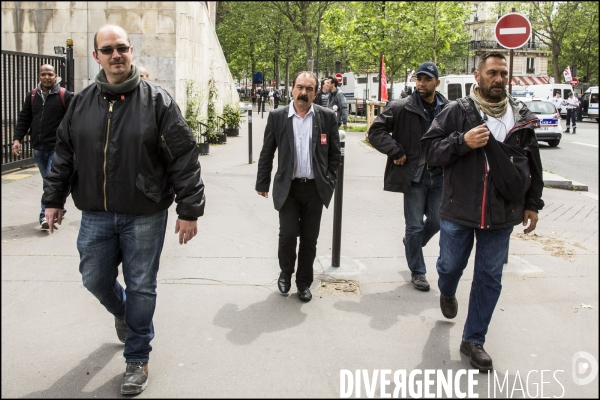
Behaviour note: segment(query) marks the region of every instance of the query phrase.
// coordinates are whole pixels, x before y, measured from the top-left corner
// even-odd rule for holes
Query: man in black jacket
[[[131,63],[133,50],[127,32],[119,26],[105,24],[95,34],[93,57],[102,68],[96,78],[96,84],[86,87],[74,99],[60,127],[52,167],[45,180],[43,201],[51,233],[61,223],[63,206],[70,190],[76,206],[83,211],[77,245],[80,255],[80,270],[84,285],[115,318],[118,339],[125,344],[124,355],[127,364],[121,387],[121,394],[135,394],[145,390],[148,380],[148,363],[154,331],[152,320],[156,304],[157,273],[164,240],[169,206],[176,200],[178,218],[175,224],[175,233],[179,233],[179,244],[188,243],[197,233],[197,218],[204,214],[205,199],[195,141],[176,103],[165,90],[141,78],[138,69]],[[117,282],[118,266],[121,261],[126,290]]]
[[[420,149],[419,141],[434,119],[448,102],[446,98],[435,90],[439,83],[438,70],[434,62],[424,62],[417,71],[417,90],[409,97],[391,102],[375,120],[369,129],[369,142],[378,150],[388,156],[384,178],[384,190],[404,193],[405,236],[403,240],[407,262],[411,273],[411,281],[415,288],[422,291],[428,291],[430,286],[426,278],[426,267],[422,249],[439,230],[439,218],[438,213],[442,192],[442,169],[426,163]],[[425,214],[426,220],[422,221]]]
[[[330,76],[325,80],[329,80],[329,84],[327,87],[330,93],[328,98],[327,105],[328,108],[334,110],[337,118],[338,128],[343,126],[344,130],[348,130],[348,108],[345,95],[338,88],[338,84],[337,80],[334,76]]]
[[[279,235],[278,257],[281,271],[278,283],[279,290],[285,294],[290,290],[291,280],[296,260],[297,237],[300,237],[296,283],[300,300],[307,302],[313,298],[310,289],[313,279],[313,268],[323,206],[329,205],[335,186],[337,169],[341,160],[339,134],[336,119],[332,111],[312,103],[316,94],[317,86],[316,76],[312,72],[302,71],[294,77],[292,90],[293,100],[290,105],[270,112],[265,130],[263,146],[260,155],[255,189],[259,195],[268,198],[274,154],[278,149],[278,170],[274,177],[273,190],[273,200],[275,209],[279,211],[280,230]]]
[[[487,53],[481,57],[474,75],[477,83],[473,85],[471,95],[450,104],[441,112],[421,140],[421,147],[429,164],[444,166],[443,194],[440,210],[440,253],[437,263],[439,277],[440,307],[443,315],[450,319],[457,315],[458,305],[455,295],[459,281],[466,266],[476,237],[475,264],[467,316],[459,350],[470,357],[470,365],[483,371],[493,369],[492,359],[483,348],[489,324],[500,294],[503,265],[508,249],[509,239],[514,226],[523,222],[525,234],[535,230],[539,211],[544,204],[541,198],[543,186],[541,159],[534,129],[540,126],[537,117],[522,103],[513,99],[506,90],[508,71],[505,58],[501,53]],[[513,167],[508,159],[504,169],[499,166],[490,146],[494,140],[516,148],[522,152],[530,173],[520,191],[521,195],[512,201],[500,195],[504,173]]]
[[[24,137],[29,133],[34,157],[43,180],[51,167],[56,140],[56,131],[65,114],[74,94],[60,87],[60,78],[58,78],[52,65],[44,64],[39,67],[39,83],[37,87],[27,94],[17,120],[13,141],[12,152],[18,157],[21,153],[21,143]],[[39,216],[39,222],[42,229],[48,229],[49,225],[45,217],[45,206],[42,204]]]

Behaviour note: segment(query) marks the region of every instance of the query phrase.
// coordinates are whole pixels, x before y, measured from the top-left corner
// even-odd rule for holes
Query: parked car
[[[549,100],[534,98],[532,99],[526,99],[522,100],[529,110],[533,112],[538,117],[540,124],[540,128],[535,129],[535,132],[538,142],[542,141],[547,142],[550,147],[557,147],[562,137],[562,128],[560,124],[560,116],[554,104]]]

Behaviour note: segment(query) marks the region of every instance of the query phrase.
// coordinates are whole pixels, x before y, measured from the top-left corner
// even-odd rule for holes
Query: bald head
[[[121,27],[117,25],[107,24],[98,29],[94,36],[94,49],[98,49],[98,42],[97,38],[99,33],[110,33],[111,31],[115,31],[122,35],[126,38],[128,46],[131,43],[127,32]]]
[[[39,71],[38,76],[40,83],[44,92],[46,92],[52,89],[56,83],[57,78],[54,67],[49,64],[44,64],[39,67]]]
[[[139,72],[142,79],[147,80],[149,79],[149,72],[143,67],[138,67]]]

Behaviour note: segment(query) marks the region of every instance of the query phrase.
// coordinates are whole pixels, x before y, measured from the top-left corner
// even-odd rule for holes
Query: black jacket
[[[260,154],[255,190],[261,192],[269,192],[274,154],[278,148],[278,169],[273,180],[273,198],[275,209],[280,210],[288,196],[293,177],[295,153],[293,123],[292,117],[288,117],[289,110],[293,103],[270,112],[265,130],[263,146]],[[338,126],[333,112],[323,107],[313,104],[314,109],[312,139],[312,167],[316,185],[321,199],[327,208],[329,204],[335,187],[337,170],[341,160],[341,155]]]
[[[42,95],[42,89],[38,83],[38,89],[32,105],[31,100],[32,91],[28,92],[19,115],[15,129],[15,133],[13,138],[22,142],[24,137],[30,133],[31,147],[36,150],[50,151],[54,149],[56,142],[56,131],[62,120],[73,97],[73,93],[66,91],[64,95],[65,105],[63,105],[59,95],[60,84],[57,82],[54,87],[50,90],[45,101]]]
[[[327,108],[333,110],[333,105],[337,106],[337,120],[338,126],[343,124],[347,124],[348,118],[348,108],[345,95],[341,91],[339,88],[336,88],[335,92],[330,92],[328,100]]]
[[[204,187],[200,174],[196,143],[187,126],[176,103],[165,90],[142,79],[136,89],[114,100],[93,84],[82,90],[74,99],[57,132],[58,139],[51,169],[44,180],[44,192],[42,203],[51,208],[62,208],[70,190],[76,207],[84,211],[106,211],[134,215],[149,215],[167,209],[172,203],[176,194],[177,213],[181,219],[194,220],[203,214],[205,202]]]
[[[406,192],[410,187],[421,157],[420,139],[427,130],[428,124],[427,119],[432,117],[426,116],[421,107],[421,103],[417,98],[419,94],[415,91],[412,95],[403,99],[391,101],[382,113],[376,117],[368,132],[369,142],[379,151],[388,156],[384,175],[384,190],[395,192]],[[443,107],[449,102],[444,96],[436,91],[436,103]],[[407,159],[405,165],[396,165],[393,161],[407,154]]]
[[[485,229],[506,228],[522,223],[524,210],[538,211],[543,208],[544,203],[541,198],[543,187],[543,175],[539,149],[534,130],[539,124],[538,119],[521,101],[515,101],[511,98],[510,105],[513,109],[516,121],[515,125],[508,134],[504,143],[521,147],[525,152],[529,161],[531,177],[531,184],[522,200],[512,202],[504,199],[495,188],[493,178],[494,170],[487,171],[487,164],[483,148],[470,149],[464,141],[464,134],[475,126],[469,123],[463,110],[456,101],[449,104],[436,118],[430,128],[421,140],[421,146],[428,163],[433,165],[444,166],[444,179],[442,200],[440,208],[440,218],[462,225]]]

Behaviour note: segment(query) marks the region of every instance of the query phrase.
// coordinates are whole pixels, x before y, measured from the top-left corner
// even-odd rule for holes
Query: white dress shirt
[[[295,149],[294,171],[293,178],[303,178],[314,179],[314,175],[312,165],[311,151],[312,141],[312,124],[314,113],[314,109],[312,105],[304,118],[300,117],[296,112],[292,101],[289,107],[288,118],[293,118],[294,145]]]

